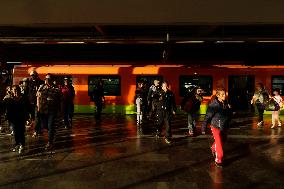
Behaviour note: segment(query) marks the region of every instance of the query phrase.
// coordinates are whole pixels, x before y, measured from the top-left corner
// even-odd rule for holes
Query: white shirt
[[[277,103],[278,103],[281,108],[282,106],[282,97],[279,95],[273,97]]]

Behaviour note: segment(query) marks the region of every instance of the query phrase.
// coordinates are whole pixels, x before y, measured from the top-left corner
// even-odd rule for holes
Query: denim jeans
[[[52,144],[54,140],[55,130],[55,126],[54,122],[56,114],[55,112],[50,113],[46,114],[41,114],[40,119],[41,117],[41,121],[42,127],[47,129],[48,131],[48,139],[49,143],[51,143]]]
[[[74,104],[70,103],[69,104],[65,104],[63,108],[64,110],[64,124],[68,126],[71,126],[72,122],[72,120],[74,109]]]

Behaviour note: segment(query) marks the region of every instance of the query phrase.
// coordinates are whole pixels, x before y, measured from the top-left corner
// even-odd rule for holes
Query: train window
[[[94,76],[92,75],[88,77],[88,94],[89,96],[96,86],[99,80],[102,80],[104,84],[104,95],[107,96],[120,96],[121,94],[121,80],[120,76],[116,75],[96,75]]]
[[[56,83],[57,84],[63,86],[64,84],[64,78],[67,77],[68,78],[70,83],[72,84],[72,76],[70,75],[53,75],[53,78]]]
[[[280,90],[280,95],[283,96],[284,94],[284,76],[272,76],[272,90],[276,88],[279,88]]]
[[[140,77],[140,75],[136,77],[136,85],[138,82],[142,82],[146,83],[147,87],[150,87],[153,83],[155,79],[156,81],[156,79],[160,81],[161,83],[163,80],[163,76],[149,76],[141,75]]]
[[[199,86],[205,91],[204,96],[210,96],[212,95],[213,85],[213,77],[211,76],[193,75],[181,75],[179,79],[179,86],[180,96],[182,96],[182,97],[186,95],[189,89],[190,88],[194,86]]]

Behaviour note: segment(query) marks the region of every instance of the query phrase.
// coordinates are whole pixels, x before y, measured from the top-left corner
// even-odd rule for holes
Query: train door
[[[251,105],[250,103],[250,99],[252,98],[254,91],[254,89],[255,77],[250,75],[240,76],[234,75],[236,76],[229,76],[229,80],[228,85],[229,85],[228,89],[229,95],[229,102],[232,106],[235,111],[249,111],[253,110]]]

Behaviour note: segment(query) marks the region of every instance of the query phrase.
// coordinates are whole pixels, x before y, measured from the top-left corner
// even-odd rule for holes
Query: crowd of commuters
[[[175,115],[177,109],[173,92],[170,90],[169,83],[163,82],[161,87],[160,85],[160,81],[154,80],[153,84],[148,88],[146,82],[138,82],[135,94],[135,100],[137,111],[137,124],[140,125],[145,122],[145,119],[153,119],[156,130],[156,137],[162,137],[162,128],[164,125],[166,129],[165,136],[165,142],[169,144],[172,142],[171,125],[172,116]],[[208,106],[204,121],[201,125],[201,134],[205,134],[207,126],[210,127],[214,140],[211,149],[217,167],[222,167],[223,161],[223,145],[226,140],[227,132],[230,126],[230,121],[233,115],[233,108],[229,105],[225,89],[221,88],[217,88],[215,94],[208,103]],[[271,129],[275,128],[276,126],[281,127],[281,122],[279,118],[280,111],[282,107],[282,99],[280,95],[280,89],[277,88],[273,90],[273,96],[270,96],[262,83],[257,83],[255,93],[251,101],[256,107],[258,112],[258,121],[257,126],[260,128],[264,126],[263,114],[265,110],[272,111],[272,118]],[[183,111],[187,113],[188,121],[187,125],[188,129],[188,136],[196,136],[196,124],[200,114],[199,112],[201,104],[203,100],[203,94],[204,92],[202,88],[198,86],[189,86],[187,93],[182,100],[180,106]]]
[[[45,147],[47,149],[52,149],[54,141],[56,129],[55,124],[55,119],[63,117],[64,119],[64,126],[69,129],[72,125],[72,120],[74,109],[74,105],[73,101],[75,96],[75,92],[71,82],[68,77],[64,77],[64,84],[62,85],[57,84],[56,80],[52,74],[46,74],[44,82],[39,78],[36,71],[32,71],[30,74],[30,78],[25,78],[17,85],[8,86],[6,89],[6,94],[1,103],[1,113],[5,115],[5,121],[6,119],[11,130],[11,134],[14,135],[15,140],[15,144],[13,148],[14,153],[17,151],[22,154],[25,148],[25,134],[26,126],[34,125],[34,132],[32,136],[35,137],[42,134],[43,129],[48,130],[48,141]]]
[[[1,103],[1,112],[4,114],[15,140],[13,151],[23,152],[25,148],[25,130],[26,126],[33,126],[34,132],[32,136],[35,137],[42,134],[44,128],[48,131],[48,141],[46,145],[46,149],[52,149],[55,139],[56,127],[55,125],[56,119],[62,119],[65,128],[71,128],[74,109],[75,90],[69,77],[65,77],[62,84],[58,83],[53,74],[46,74],[44,82],[39,78],[36,71],[32,71],[29,78],[24,78],[19,85],[14,85],[6,87],[6,94]],[[142,81],[138,81],[134,101],[136,105],[137,115],[137,125],[140,126],[152,122],[155,127],[155,135],[157,138],[162,137],[162,130],[165,126],[165,142],[171,145],[172,139],[171,122],[177,110],[175,95],[170,89],[169,83],[165,81],[154,80],[152,85],[148,87],[146,82]],[[211,150],[214,157],[216,166],[221,168],[223,161],[223,145],[226,140],[227,132],[230,126],[230,121],[233,114],[232,108],[228,103],[225,89],[218,88],[215,94],[209,102],[205,118],[201,127],[201,134],[205,134],[207,126],[210,126],[214,141]],[[254,104],[258,112],[258,121],[257,126],[261,128],[264,126],[263,114],[265,110],[272,111],[272,119],[271,128],[281,127],[281,122],[279,118],[280,111],[282,107],[282,99],[280,95],[281,90],[277,88],[273,90],[273,97],[269,94],[262,83],[257,83],[254,95],[251,100],[251,104]],[[187,114],[187,123],[188,131],[187,135],[192,137],[196,135],[196,125],[199,118],[199,112],[203,97],[204,92],[202,88],[198,86],[190,86],[180,105],[181,109]],[[97,123],[101,123],[101,114],[105,104],[104,89],[104,84],[102,80],[98,80],[90,95],[96,106],[95,117]]]

